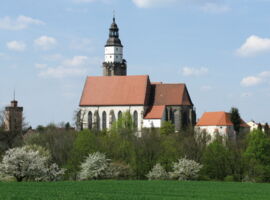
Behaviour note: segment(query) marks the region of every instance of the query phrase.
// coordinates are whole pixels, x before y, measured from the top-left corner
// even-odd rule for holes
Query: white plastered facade
[[[123,48],[118,46],[108,46],[110,47],[105,47],[105,62],[113,62],[111,63],[116,62],[121,63],[123,59]]]
[[[235,136],[235,132],[233,126],[196,126],[196,130],[200,131],[198,132],[202,132],[204,131],[210,135],[212,139],[214,139],[217,133],[222,136],[230,138],[234,138]]]
[[[92,121],[94,121],[94,113],[98,112],[100,120],[99,121],[99,126],[102,130],[103,119],[102,116],[104,111],[106,114],[106,129],[107,129],[111,128],[110,121],[110,114],[112,111],[114,112],[115,120],[118,120],[118,114],[120,110],[122,113],[129,111],[132,117],[135,111],[137,111],[138,115],[138,128],[139,132],[142,128],[143,126],[143,118],[145,113],[145,107],[143,106],[84,106],[86,107],[81,107],[81,117],[83,125],[83,128],[86,129],[88,128],[88,113],[91,112],[92,114]]]
[[[162,123],[162,120],[160,119],[144,119],[143,122],[143,127],[146,128],[160,128]]]
[[[162,121],[166,120],[165,119],[165,113],[164,111],[162,118],[160,119],[143,119],[143,127],[146,128],[161,128],[162,124]]]

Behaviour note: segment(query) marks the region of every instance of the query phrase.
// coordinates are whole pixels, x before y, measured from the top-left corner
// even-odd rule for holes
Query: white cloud
[[[36,65],[35,63],[35,67],[38,69],[43,69],[47,68],[47,64],[41,64],[37,63]]]
[[[244,78],[243,78],[241,82],[241,85],[247,87],[257,85],[261,83],[262,81],[263,80],[259,77],[253,76],[249,76]]]
[[[196,68],[188,67],[184,67],[181,69],[181,73],[185,76],[199,76],[207,74],[209,70],[207,70],[209,69],[204,67]]]
[[[73,2],[78,3],[90,3],[97,2],[108,3],[112,1],[113,0],[73,0]]]
[[[177,0],[132,0],[135,5],[140,8],[147,8],[152,7],[165,5],[169,5],[169,4],[177,2]]]
[[[135,5],[140,8],[147,8],[163,6],[169,6],[182,4],[183,5],[187,5],[191,4],[197,6],[199,6],[200,9],[206,12],[213,13],[222,13],[227,12],[231,9],[230,8],[228,5],[224,5],[219,3],[214,3],[219,1],[217,0],[132,0]]]
[[[86,69],[84,68],[69,68],[65,66],[60,66],[53,68],[54,67],[50,67],[45,70],[40,72],[39,75],[39,76],[43,77],[60,78],[75,76],[81,76],[86,74]]]
[[[34,41],[34,43],[35,45],[40,48],[44,50],[48,50],[52,48],[57,44],[57,40],[55,38],[47,36],[42,36],[38,38]]]
[[[256,54],[268,51],[270,51],[270,38],[261,38],[255,35],[253,35],[248,38],[247,39],[243,45],[236,51],[238,55],[243,56],[249,56],[256,55]]]
[[[88,58],[87,56],[75,56],[71,59],[68,59],[63,62],[64,65],[74,67],[83,65],[87,62]]]
[[[16,19],[12,19],[12,18],[8,16],[1,18],[0,19],[0,29],[8,30],[12,30],[15,31],[25,29],[29,27],[31,25],[41,25],[46,24],[43,21],[29,17],[21,15],[22,16],[18,16]]]
[[[219,14],[220,13],[225,13],[229,11],[230,11],[230,7],[227,5],[213,3],[209,3],[209,2],[207,3],[202,6],[201,5],[201,10],[207,13]]]
[[[265,72],[261,72],[259,75],[260,77],[265,78],[270,78],[270,71],[263,71]]]
[[[251,76],[245,77],[241,80],[241,85],[245,87],[248,87],[258,85],[264,82],[270,81],[269,78],[270,80],[270,71],[265,71],[263,72],[262,72],[255,76]]]
[[[90,63],[91,63],[89,58],[86,56],[74,56],[73,58],[69,59],[64,59],[58,66],[54,67],[47,67],[47,66],[43,64],[41,66],[40,64],[37,66],[42,67],[40,72],[39,71],[39,75],[40,77],[49,78],[63,78],[68,77],[81,76],[86,75],[87,69],[88,68]]]
[[[18,51],[24,51],[26,48],[26,46],[24,42],[20,41],[9,41],[11,42],[7,42],[6,45],[9,50]]]
[[[73,0],[74,2],[79,3],[91,3],[96,1],[98,0]]]

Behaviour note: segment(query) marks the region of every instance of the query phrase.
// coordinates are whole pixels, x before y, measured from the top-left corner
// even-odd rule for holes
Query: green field
[[[42,183],[34,183],[26,182],[18,183],[14,182],[8,183],[0,183],[0,200],[13,200],[17,199],[28,200],[36,199],[41,200],[45,199],[54,200],[69,199],[78,200],[82,199],[105,200],[148,200],[186,199],[184,200],[194,199],[205,200],[203,199],[220,200],[234,200],[244,199],[247,200],[270,200],[270,184],[240,183],[218,182],[189,182],[167,181],[86,181],[84,182],[64,182]]]

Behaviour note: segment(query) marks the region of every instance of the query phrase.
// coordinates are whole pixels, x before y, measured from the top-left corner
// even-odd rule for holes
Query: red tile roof
[[[161,119],[163,116],[165,108],[164,104],[163,106],[154,106],[150,107],[144,118],[145,119]]]
[[[193,105],[187,89],[185,84],[162,84],[164,83],[158,84],[153,84],[152,82],[151,88],[152,98],[151,96],[153,105]]]
[[[196,125],[197,126],[233,126],[233,124],[230,119],[230,113],[227,113],[223,111],[219,112],[205,112],[202,117],[201,117]],[[242,127],[248,127],[248,126],[241,118],[242,123],[241,124]]]
[[[150,89],[150,83],[149,78],[146,74],[141,76],[113,76],[87,77],[87,79],[83,91],[80,102],[80,106],[88,106],[109,105],[146,105],[148,102],[148,96]]]

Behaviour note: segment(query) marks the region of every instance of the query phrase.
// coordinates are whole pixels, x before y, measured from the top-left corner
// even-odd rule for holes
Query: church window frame
[[[88,129],[90,129],[91,130],[93,126],[92,127],[93,122],[93,118],[92,120],[93,115],[91,111],[89,111],[88,114]]]
[[[107,127],[107,114],[104,110],[102,113],[102,130],[105,130]]]
[[[133,113],[133,120],[134,128],[138,128],[138,112],[135,110]]]
[[[111,110],[110,113],[110,126],[112,126],[116,121],[116,119],[115,114],[113,110]]]
[[[118,118],[118,120],[122,118],[122,111],[119,111],[117,116]]]
[[[97,112],[96,110],[94,115],[95,123],[95,128],[96,130],[100,130],[100,118],[98,110]]]

